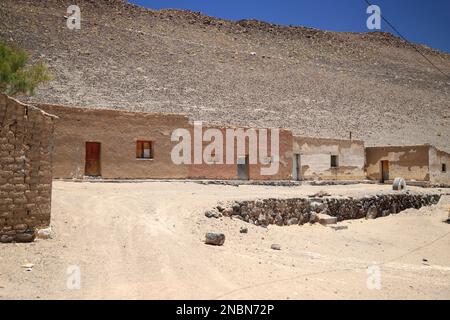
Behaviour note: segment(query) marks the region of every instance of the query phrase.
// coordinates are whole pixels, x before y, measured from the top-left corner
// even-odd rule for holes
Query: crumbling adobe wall
[[[52,137],[54,125],[54,117],[35,107],[22,104],[0,93],[0,210],[0,242],[26,242],[34,240],[35,228],[49,226],[50,222],[52,176],[51,171],[51,155]]]
[[[430,147],[429,152],[429,161],[430,183],[437,185],[442,185],[446,186],[450,185],[450,154],[449,154],[434,147]],[[442,166],[444,163],[446,171],[444,173]]]
[[[239,201],[232,204],[227,208],[220,208],[224,216],[231,216],[256,225],[266,226],[270,224],[285,225],[303,224],[317,221],[316,214],[322,213],[337,217],[338,221],[363,218],[369,216],[373,218],[397,213],[409,208],[414,208],[418,209],[424,206],[438,203],[441,195],[435,194],[416,194],[408,192],[400,193],[392,193],[369,196],[360,198],[342,197],[304,198],[281,199],[273,198],[260,200],[244,201]]]
[[[302,179],[307,180],[317,179],[326,180],[361,180],[365,179],[365,171],[364,173],[365,159],[364,142],[360,140],[330,139],[324,138],[317,138],[294,136],[293,151],[295,153],[300,154],[300,166]],[[331,167],[331,155],[338,155],[338,167],[334,168]]]
[[[368,178],[372,180],[381,180],[381,161],[389,161],[389,180],[393,180],[397,177],[402,177],[407,180],[426,181],[430,181],[429,170],[429,145],[421,145],[417,146],[397,146],[375,147],[366,147],[366,173]]]

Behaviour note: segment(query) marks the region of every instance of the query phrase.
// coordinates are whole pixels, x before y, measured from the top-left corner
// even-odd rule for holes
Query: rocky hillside
[[[450,80],[438,72],[404,41],[387,33],[336,33],[301,27],[280,26],[252,20],[231,21],[210,17],[194,12],[171,10],[148,10],[117,0],[77,0],[82,16],[81,30],[69,30],[66,26],[66,8],[74,1],[58,0],[0,0],[0,40],[15,43],[30,50],[34,59],[43,59],[48,63],[55,77],[52,83],[40,88],[30,102],[58,103],[71,105],[182,113],[189,115],[191,119],[239,125],[285,127],[304,135],[347,138],[351,130],[354,138],[366,139],[367,144],[408,144],[431,143],[450,152]],[[422,46],[416,47],[445,72],[450,75],[450,55]]]

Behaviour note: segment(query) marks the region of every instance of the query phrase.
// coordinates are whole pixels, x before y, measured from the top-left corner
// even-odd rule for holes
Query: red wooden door
[[[385,181],[389,180],[389,161],[381,161],[381,182],[385,182]]]
[[[97,142],[86,142],[86,147],[85,170],[85,175],[88,176],[99,176],[101,175],[100,170],[101,166],[100,165],[100,158],[101,144]]]

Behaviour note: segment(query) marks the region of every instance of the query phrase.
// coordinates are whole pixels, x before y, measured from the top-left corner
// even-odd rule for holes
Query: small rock
[[[34,266],[35,265],[31,263],[28,263],[24,264],[20,267],[27,269],[33,268]]]
[[[326,226],[336,231],[348,229],[348,226],[340,225],[330,225]]]
[[[240,229],[240,233],[248,233],[248,228],[246,227],[241,227]]]
[[[51,227],[46,228],[37,230],[36,235],[37,238],[40,239],[50,239],[51,237]]]
[[[371,206],[368,210],[366,215],[366,219],[376,219],[378,215],[378,211],[376,207],[375,206]]]
[[[16,234],[15,239],[16,242],[20,242],[25,243],[32,242],[35,240],[36,234],[35,232],[31,230],[27,230],[26,232]]]
[[[3,243],[8,243],[13,242],[14,238],[13,236],[7,235],[2,235],[0,238],[0,242]]]
[[[271,249],[276,250],[281,250],[281,248],[280,244],[272,244],[271,247]]]
[[[312,195],[307,196],[310,197],[316,197],[320,198],[330,196],[332,195],[327,192],[322,190],[320,191],[319,191],[316,193]]]
[[[218,212],[213,210],[208,210],[210,211],[205,212],[205,216],[209,218],[219,218],[223,215],[222,214]]]
[[[309,222],[313,224],[314,223],[318,222],[319,220],[318,216],[317,214],[313,212],[313,213],[310,214],[310,217]]]
[[[337,222],[337,217],[330,216],[325,214],[317,214],[318,220],[319,223],[323,225],[336,224]]]
[[[385,217],[390,215],[390,210],[383,210],[382,213],[382,217]]]
[[[224,243],[225,239],[225,235],[222,233],[206,233],[206,237],[205,244],[220,246],[222,246]]]

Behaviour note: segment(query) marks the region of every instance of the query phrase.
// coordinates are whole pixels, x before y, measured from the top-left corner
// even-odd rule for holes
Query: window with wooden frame
[[[331,160],[330,158],[331,165],[330,163],[331,168],[337,168],[338,166],[338,156],[336,155],[331,155]]]
[[[136,142],[136,158],[139,159],[153,159],[153,145],[152,141],[144,141],[140,140]]]

